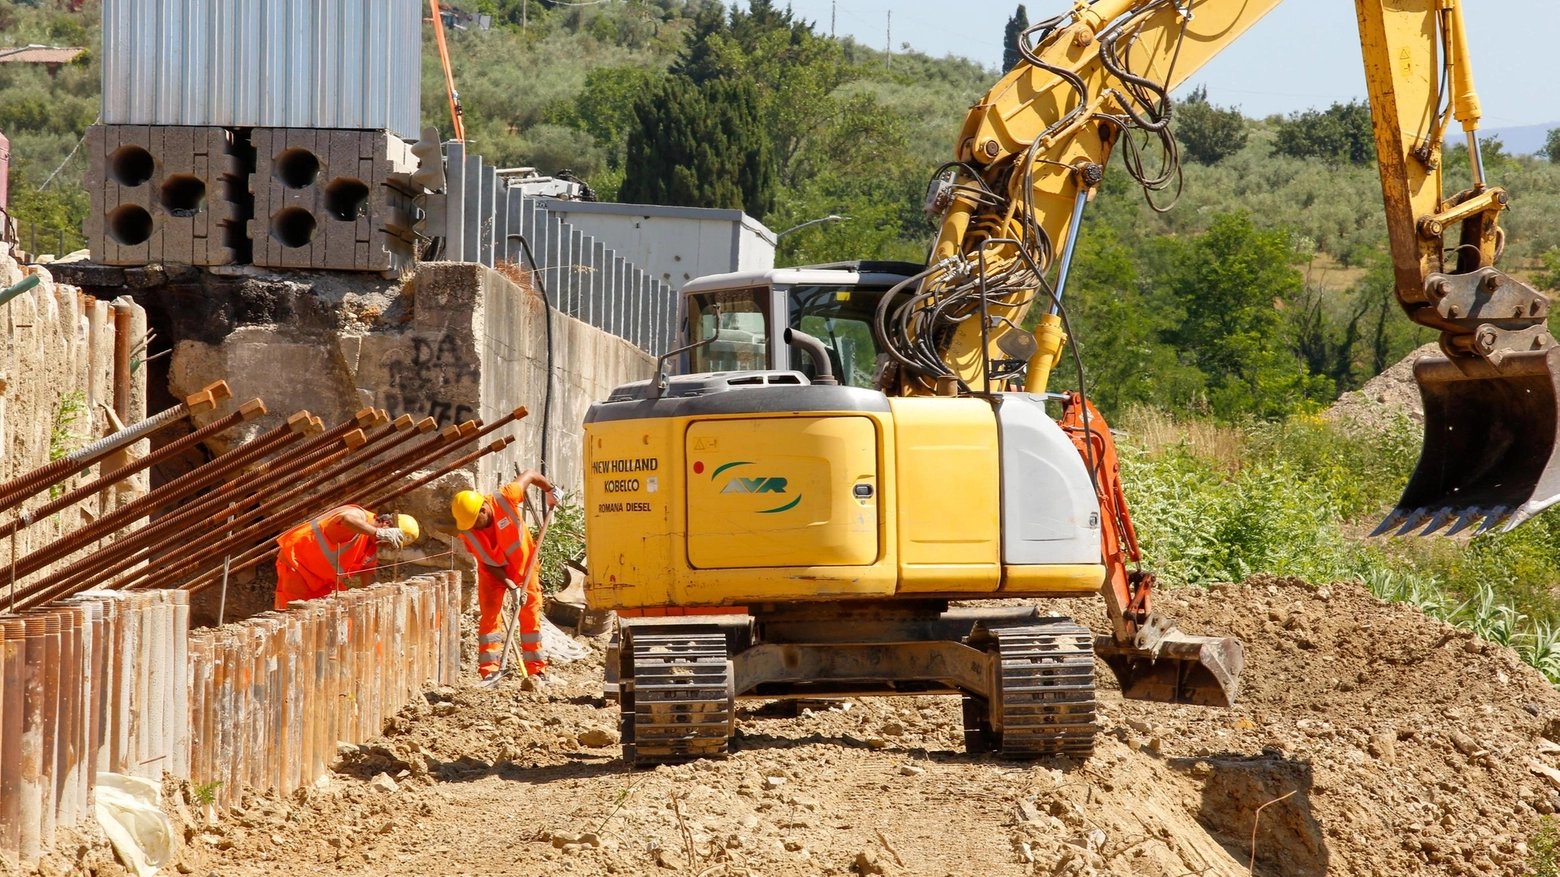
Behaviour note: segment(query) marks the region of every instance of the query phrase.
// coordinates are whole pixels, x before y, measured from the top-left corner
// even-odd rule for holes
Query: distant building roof
[[[30,45],[23,47],[0,47],[0,63],[65,64],[69,63],[85,51],[84,47],[54,47],[38,45]]]

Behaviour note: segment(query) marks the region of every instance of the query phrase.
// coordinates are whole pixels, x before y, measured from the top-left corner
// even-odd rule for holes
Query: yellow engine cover
[[[965,598],[1048,593],[1077,595],[1097,588],[1104,574],[1100,564],[1003,565],[1000,430],[990,402],[978,399],[892,399],[858,388],[802,386],[653,399],[632,396],[594,405],[587,417],[585,494],[588,600],[592,608],[656,613],[676,609],[895,596]],[[675,378],[717,384],[720,375]]]
[[[877,429],[867,417],[799,417],[694,421],[685,432],[685,454],[689,462],[687,552],[691,566],[700,569],[872,564],[880,551],[877,504]]]

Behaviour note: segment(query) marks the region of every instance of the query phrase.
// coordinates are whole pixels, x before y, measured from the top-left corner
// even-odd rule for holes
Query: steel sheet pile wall
[[[386,130],[414,139],[418,131],[421,71],[422,4],[417,0],[246,0],[240,3],[211,0],[104,0],[102,11],[103,61],[103,122],[112,125],[154,125],[315,128]]]
[[[214,805],[227,806],[247,787],[276,789],[284,794],[321,778],[335,761],[336,741],[360,742],[381,734],[383,722],[415,697],[426,684],[454,684],[459,672],[459,575],[449,572],[346,592],[218,629],[189,630],[189,594],[181,591],[89,591],[25,614],[0,616],[0,857],[14,870],[50,851],[55,829],[90,817],[89,798],[98,771],[161,779],[165,772],[215,789]]]
[[[445,228],[427,233],[444,236],[444,258],[452,261],[477,262],[494,268],[503,261],[530,268],[519,241],[510,235],[522,235],[530,245],[552,306],[584,322],[618,336],[656,356],[674,347],[680,313],[678,292],[597,239],[568,224],[545,207],[552,199],[535,198],[506,186],[480,156],[466,154],[463,143],[448,144],[446,162]]]
[[[106,771],[160,779],[165,770],[178,776],[188,771],[189,732],[186,675],[189,596],[181,592],[150,591],[133,593],[89,592],[20,616],[0,616],[0,806],[0,856],[13,866],[36,860],[51,847],[55,826],[67,826],[89,816],[88,801],[96,773]]]
[[[336,597],[294,604],[285,612],[268,613],[239,624],[194,632],[189,641],[189,699],[192,734],[189,777],[194,784],[215,789],[213,806],[223,808],[235,803],[244,788],[271,788],[284,795],[324,777],[336,759],[336,742],[360,742],[380,735],[384,723],[429,684],[454,684],[459,670],[458,573],[443,573],[341,593]]]

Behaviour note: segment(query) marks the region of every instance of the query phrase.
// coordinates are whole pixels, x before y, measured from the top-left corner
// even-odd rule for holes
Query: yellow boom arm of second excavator
[[[887,303],[878,323],[899,369],[888,389],[902,394],[947,394],[994,389],[1023,370],[1029,391],[1043,391],[1065,342],[1060,298],[1080,217],[1115,149],[1127,148],[1125,166],[1151,193],[1179,184],[1169,94],[1271,10],[1281,0],[1098,0],[1028,29],[1022,42],[1025,57],[970,110],[956,144],[956,162],[945,167],[928,192],[928,209],[942,213],[942,226],[926,271],[916,280],[916,301],[889,317]],[[1479,115],[1458,0],[1356,0],[1400,301],[1414,321],[1468,337],[1473,328],[1444,319],[1425,295],[1427,277],[1443,269],[1443,230],[1463,221],[1463,270],[1492,264],[1499,243],[1494,219],[1507,202],[1504,191],[1484,187],[1475,138]],[[1478,186],[1443,202],[1439,145],[1453,110],[1469,135]],[[1031,306],[1045,308],[1031,336],[1020,329]],[[1147,157],[1149,149],[1163,149],[1158,163]]]

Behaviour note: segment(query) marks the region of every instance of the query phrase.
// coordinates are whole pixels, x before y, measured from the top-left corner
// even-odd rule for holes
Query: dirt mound
[[[1241,705],[1229,711],[1123,702],[1112,686],[1100,691],[1101,743],[1090,761],[1013,762],[962,753],[958,701],[950,697],[742,704],[735,754],[725,759],[638,772],[625,770],[616,748],[616,705],[599,699],[600,642],[584,664],[555,669],[556,684],[536,693],[509,682],[492,691],[470,687],[436,690],[391,721],[385,736],[363,747],[347,747],[332,781],[284,800],[254,794],[216,826],[190,825],[179,864],[181,873],[244,875],[330,870],[351,874],[459,873],[732,875],[749,874],[1235,875],[1248,873],[1254,822],[1256,873],[1270,875],[1522,875],[1525,846],[1541,815],[1560,807],[1560,747],[1545,739],[1560,730],[1560,695],[1510,652],[1346,584],[1315,588],[1293,580],[1255,579],[1243,584],[1170,592],[1161,606],[1191,632],[1235,634],[1248,644]],[[1094,623],[1103,621],[1097,600],[1050,605]]]
[[[1328,418],[1337,422],[1351,422],[1369,428],[1380,428],[1405,415],[1417,423],[1424,422],[1424,408],[1413,374],[1413,364],[1424,355],[1440,355],[1438,344],[1430,343],[1421,346],[1367,382],[1358,390],[1344,393],[1325,414]]]

